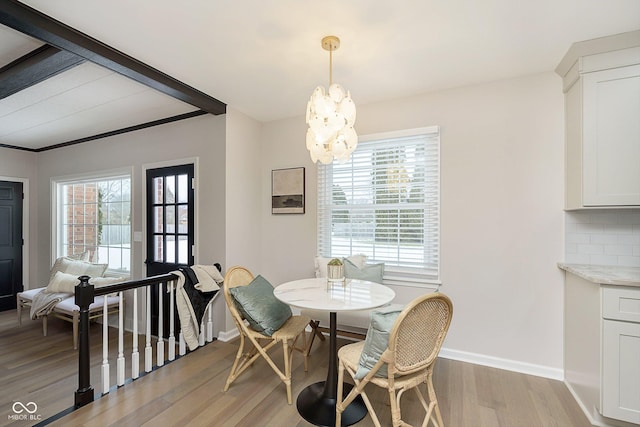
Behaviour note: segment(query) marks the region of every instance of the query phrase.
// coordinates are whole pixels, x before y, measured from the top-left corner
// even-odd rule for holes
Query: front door
[[[146,234],[147,238],[146,273],[148,277],[168,273],[184,266],[193,265],[194,261],[193,253],[194,235],[194,190],[193,186],[194,170],[194,164],[184,165],[147,170],[146,184],[147,192],[147,227]],[[158,316],[159,312],[157,288],[153,288],[152,293],[152,334],[157,335]],[[164,297],[164,310],[163,335],[168,334],[168,298]],[[163,293],[167,289],[163,286]]]
[[[19,182],[0,181],[0,311],[16,309],[16,294],[23,290],[22,281],[22,252],[23,242],[22,231],[23,185]]]

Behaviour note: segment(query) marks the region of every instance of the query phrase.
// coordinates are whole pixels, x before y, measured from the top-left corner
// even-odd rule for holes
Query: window
[[[439,219],[440,215],[439,200],[440,187],[439,168],[439,128],[436,126],[361,138],[356,150],[347,162],[318,166],[318,253],[326,257],[342,257],[362,253],[366,254],[368,263],[385,263],[385,284],[418,283],[431,283],[439,281]]]
[[[95,263],[106,263],[110,272],[130,272],[131,268],[131,179],[130,174],[118,174],[111,176],[59,181],[55,182],[56,200],[56,257],[65,256],[81,256],[85,259]]]

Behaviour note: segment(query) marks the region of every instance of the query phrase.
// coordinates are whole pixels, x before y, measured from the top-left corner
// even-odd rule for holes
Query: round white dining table
[[[376,308],[388,303],[395,297],[395,293],[392,289],[377,283],[353,279],[348,279],[344,282],[328,282],[326,278],[312,278],[292,281],[277,286],[274,291],[275,298],[289,305],[304,309],[324,310],[330,312],[330,346],[329,363],[326,381],[311,384],[301,391],[296,402],[298,411],[305,420],[315,425],[331,427],[335,426],[337,386],[337,353],[336,334],[337,312],[362,310]],[[341,425],[346,426],[354,424],[366,416],[367,410],[362,399],[358,398],[351,403],[343,412]],[[345,383],[343,392],[345,397],[352,388],[351,384]]]

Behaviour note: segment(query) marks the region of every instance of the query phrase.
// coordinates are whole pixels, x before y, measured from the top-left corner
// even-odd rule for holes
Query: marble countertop
[[[640,267],[609,266],[591,265],[573,264],[559,263],[558,266],[562,269],[594,283],[611,285],[634,286],[640,287]]]

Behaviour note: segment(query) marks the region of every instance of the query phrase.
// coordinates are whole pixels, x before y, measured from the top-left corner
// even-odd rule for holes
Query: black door
[[[14,182],[0,181],[0,311],[16,309],[16,294],[23,290],[22,281],[22,249],[23,243],[22,230],[23,188],[22,183]]]
[[[193,186],[194,168],[193,164],[147,170],[146,184],[147,188],[147,228],[146,233],[147,239],[146,272],[147,276],[151,276],[168,273],[184,266],[193,265],[194,223],[194,190]],[[157,336],[158,328],[158,296],[157,289],[152,289],[152,333]],[[167,294],[163,293],[164,310],[163,335],[168,336],[169,315],[167,310],[169,305]],[[163,292],[167,291],[164,286]]]

